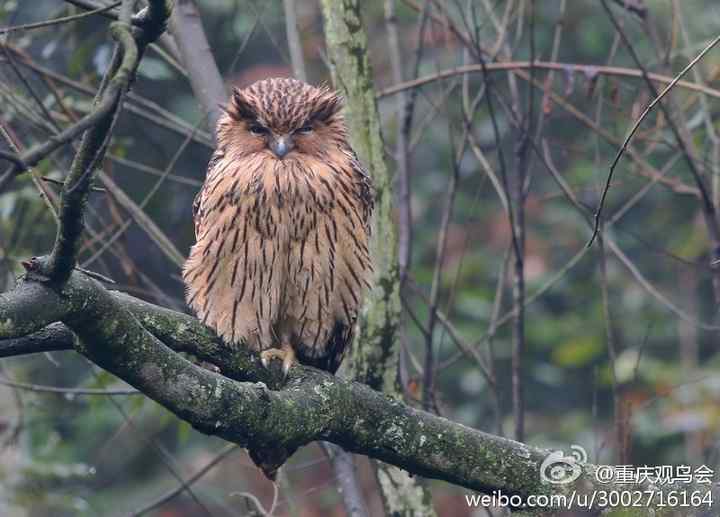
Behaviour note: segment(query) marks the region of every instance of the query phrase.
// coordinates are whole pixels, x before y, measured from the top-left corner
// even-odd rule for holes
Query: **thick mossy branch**
[[[316,439],[333,442],[352,452],[369,456],[407,470],[411,473],[437,479],[484,492],[499,490],[506,494],[553,494],[619,488],[594,481],[594,466],[586,464],[582,478],[568,485],[543,485],[540,479],[540,465],[550,452],[484,433],[413,408],[357,382],[340,379],[320,370],[298,366],[291,369],[287,382],[278,390],[267,387],[279,384],[279,372],[267,372],[255,357],[244,349],[230,350],[196,319],[105,289],[97,281],[75,271],[58,293],[53,285],[28,278],[0,299],[0,320],[13,322],[0,327],[0,356],[41,351],[72,346],[95,363],[118,376],[204,433],[216,435],[254,450],[280,451],[279,458]],[[222,375],[197,366],[170,348],[212,360],[221,369]],[[31,329],[57,316],[65,325],[55,323],[19,340],[19,328]],[[24,325],[19,322],[32,316],[34,324]],[[57,337],[56,347],[49,341]],[[674,489],[690,489],[685,485]]]
[[[153,326],[158,334],[172,333],[177,346],[181,335],[190,340],[177,347],[198,355],[212,355],[223,372],[232,373],[234,377],[250,379],[262,377],[262,367],[245,352],[216,354],[217,343],[198,321],[180,314],[171,319],[171,310],[156,308],[151,315],[151,305],[109,292],[96,281],[78,272],[73,272],[60,293],[56,293],[52,286],[25,279],[5,298],[14,300],[13,308],[26,315],[39,299],[54,300],[60,309],[61,319],[78,337],[76,349],[95,363],[132,385],[203,432],[217,435],[247,447],[282,448],[289,451],[315,440],[331,441],[351,450],[397,465],[415,473],[438,478],[477,489],[499,488],[516,492],[514,479],[532,479],[545,454],[504,439],[493,437],[409,407],[362,384],[339,379],[327,373],[304,367],[293,368],[282,390],[269,390],[265,383],[239,382],[194,365],[161,342],[141,321]],[[507,456],[513,448],[520,448],[522,453]],[[11,313],[3,304],[3,317]],[[20,307],[20,300],[25,300],[26,307]]]
[[[36,353],[69,350],[74,349],[75,339],[75,335],[67,326],[59,322],[56,322],[36,332],[21,337],[5,339],[0,339],[0,358],[26,355]],[[0,308],[2,305],[2,300],[0,297]]]
[[[61,301],[55,293],[50,292],[43,286],[37,283],[27,283],[25,288],[20,292],[16,290],[6,293],[0,293],[0,339],[6,339],[21,338],[44,328],[54,322],[60,320],[64,312],[62,306]]]

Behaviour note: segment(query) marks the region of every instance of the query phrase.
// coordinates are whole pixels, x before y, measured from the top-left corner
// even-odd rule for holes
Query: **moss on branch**
[[[67,326],[55,323],[25,338],[26,345],[18,349],[17,328],[9,333],[0,328],[0,355],[10,355],[8,343],[15,343],[15,351],[30,352],[32,341],[40,352],[49,348],[48,339],[58,338],[61,347],[73,346],[92,361],[123,379],[204,433],[212,434],[254,450],[280,451],[282,460],[301,446],[317,440],[331,441],[354,453],[366,455],[424,477],[439,479],[474,490],[485,492],[499,490],[506,494],[569,494],[572,489],[585,493],[595,489],[634,488],[596,483],[593,465],[586,465],[580,479],[568,485],[545,485],[540,482],[539,468],[549,451],[490,435],[416,409],[360,383],[340,379],[320,370],[300,366],[292,368],[286,384],[275,390],[267,386],[280,385],[280,372],[264,370],[255,356],[241,348],[234,352],[222,346],[215,336],[195,318],[143,302],[125,294],[108,291],[95,280],[75,270],[59,293],[52,284],[28,278],[0,299],[0,315],[18,321],[35,311],[35,323],[57,317]],[[224,375],[196,366],[176,352],[181,351],[214,360]],[[662,490],[689,488],[667,486]],[[639,487],[656,491],[659,487]],[[655,510],[645,509],[644,516]]]

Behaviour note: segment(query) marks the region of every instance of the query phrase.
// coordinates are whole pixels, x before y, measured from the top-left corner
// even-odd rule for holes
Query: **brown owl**
[[[372,183],[349,144],[342,112],[342,99],[335,92],[292,79],[276,78],[259,81],[244,89],[236,89],[217,127],[218,146],[208,166],[207,177],[193,205],[196,240],[183,271],[188,303],[202,320],[229,344],[240,344],[260,353],[265,367],[272,358],[281,358],[285,374],[295,360],[335,373],[353,336],[353,330],[372,269],[368,246],[373,200]]]

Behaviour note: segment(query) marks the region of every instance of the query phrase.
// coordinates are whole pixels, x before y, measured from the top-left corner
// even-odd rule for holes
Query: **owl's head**
[[[221,143],[232,145],[237,148],[242,148],[242,153],[265,153],[279,160],[296,155],[326,156],[328,152],[345,144],[347,131],[340,111],[343,105],[342,98],[335,92],[325,87],[316,87],[295,79],[287,78],[272,78],[256,82],[244,89],[235,88],[226,110],[225,120],[221,120],[218,134]]]

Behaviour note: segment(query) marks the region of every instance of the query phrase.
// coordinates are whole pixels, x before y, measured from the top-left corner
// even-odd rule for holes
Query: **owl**
[[[182,270],[188,304],[203,322],[210,327],[229,345],[243,346],[259,353],[266,368],[273,359],[281,359],[284,375],[296,361],[335,373],[353,336],[353,330],[373,271],[368,246],[374,199],[373,185],[350,145],[342,113],[343,99],[334,91],[285,77],[262,80],[244,89],[235,89],[217,125],[217,147],[209,164],[206,179],[193,204],[196,241]]]

